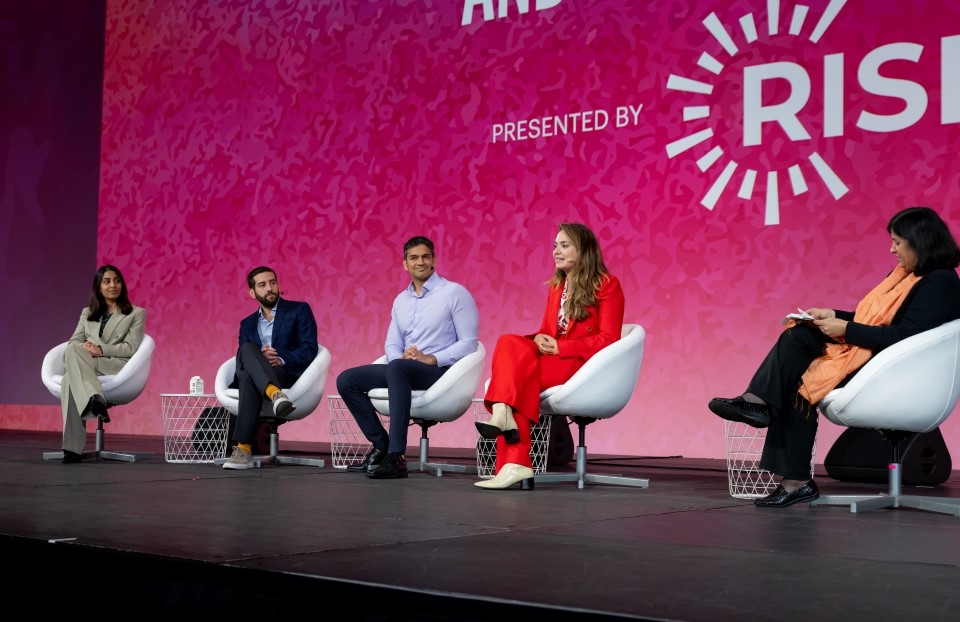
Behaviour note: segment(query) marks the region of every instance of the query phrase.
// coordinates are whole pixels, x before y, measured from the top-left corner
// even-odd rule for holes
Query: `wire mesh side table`
[[[778,482],[774,474],[761,468],[759,464],[765,439],[766,430],[755,428],[744,423],[725,420],[725,438],[729,493],[732,497],[742,499],[755,499],[769,495],[776,489]],[[815,445],[811,459],[811,478],[814,472]]]
[[[327,395],[328,401],[332,466],[339,469],[344,469],[353,464],[358,464],[370,448],[370,444],[358,427],[355,420],[343,401],[340,395]],[[381,421],[385,427],[389,428],[389,418],[379,414]]]
[[[163,419],[165,460],[171,463],[212,463],[226,455],[230,413],[217,402],[216,395],[206,394],[161,394],[161,404]]]

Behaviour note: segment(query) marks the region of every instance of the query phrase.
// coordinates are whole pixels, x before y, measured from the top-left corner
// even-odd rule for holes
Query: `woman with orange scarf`
[[[897,257],[898,265],[884,280],[861,300],[854,312],[817,308],[806,310],[812,320],[790,322],[760,366],[743,394],[734,398],[715,398],[709,402],[709,409],[723,419],[742,422],[757,428],[768,427],[760,467],[783,478],[772,494],[754,501],[759,507],[784,507],[818,498],[819,490],[815,481],[810,478],[810,466],[818,421],[815,405],[827,394],[860,368],[877,352],[903,339],[960,317],[960,280],[955,270],[960,263],[960,250],[948,227],[934,210],[924,207],[911,207],[894,214],[886,228],[892,239],[891,252]]]
[[[531,335],[506,334],[500,337],[493,354],[491,379],[483,403],[493,415],[489,421],[475,423],[479,432],[486,439],[497,439],[496,476],[492,479],[475,482],[476,487],[501,490],[523,481],[525,488],[532,488],[531,429],[540,419],[540,391],[564,383],[598,351],[621,338],[624,310],[624,295],[617,278],[609,274],[601,255],[599,244],[593,232],[582,224],[564,223],[559,225],[553,251],[555,271],[550,281],[546,307],[539,331]]]

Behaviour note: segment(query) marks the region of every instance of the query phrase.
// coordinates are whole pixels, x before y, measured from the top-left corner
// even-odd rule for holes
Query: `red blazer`
[[[579,321],[571,320],[564,335],[558,336],[558,315],[562,290],[562,286],[551,287],[540,329],[533,335],[528,335],[531,339],[537,334],[546,334],[556,338],[560,358],[580,358],[584,362],[603,348],[621,339],[625,301],[619,279],[609,274],[597,292],[597,306],[588,307],[588,317]]]

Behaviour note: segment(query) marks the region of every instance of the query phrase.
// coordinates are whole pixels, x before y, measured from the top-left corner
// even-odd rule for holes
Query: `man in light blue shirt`
[[[337,390],[365,436],[373,445],[359,464],[349,466],[347,470],[367,473],[368,477],[386,479],[408,477],[405,455],[412,397],[411,390],[427,390],[457,361],[477,350],[479,318],[476,304],[472,296],[462,285],[447,280],[435,273],[434,243],[427,238],[417,235],[404,244],[403,267],[411,276],[411,284],[397,296],[393,304],[385,346],[387,364],[365,365],[344,370],[337,378]],[[389,434],[381,423],[367,393],[373,388],[388,388],[390,427]]]

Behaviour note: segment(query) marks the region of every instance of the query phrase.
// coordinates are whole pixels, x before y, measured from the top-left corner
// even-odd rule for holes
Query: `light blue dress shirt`
[[[261,346],[267,344],[272,344],[272,333],[274,321],[276,318],[277,307],[279,303],[279,298],[278,301],[271,310],[271,320],[268,321],[264,316],[262,307],[258,308],[259,315],[258,322],[258,334],[261,342]]]
[[[422,294],[417,296],[412,284],[398,295],[393,304],[390,324],[385,345],[385,351],[388,361],[400,358],[407,347],[415,346],[423,353],[435,356],[439,367],[448,367],[467,355],[476,351],[478,346],[479,313],[475,302],[469,291],[461,285],[447,280],[434,273],[422,286]]]
[[[271,308],[271,315],[272,319],[268,321],[264,316],[262,307],[257,308],[259,312],[258,325],[258,335],[261,342],[261,346],[268,344],[272,345],[272,333],[275,319],[276,321],[277,308],[279,304],[279,297],[277,303]],[[280,358],[281,364],[285,364],[281,356]]]

